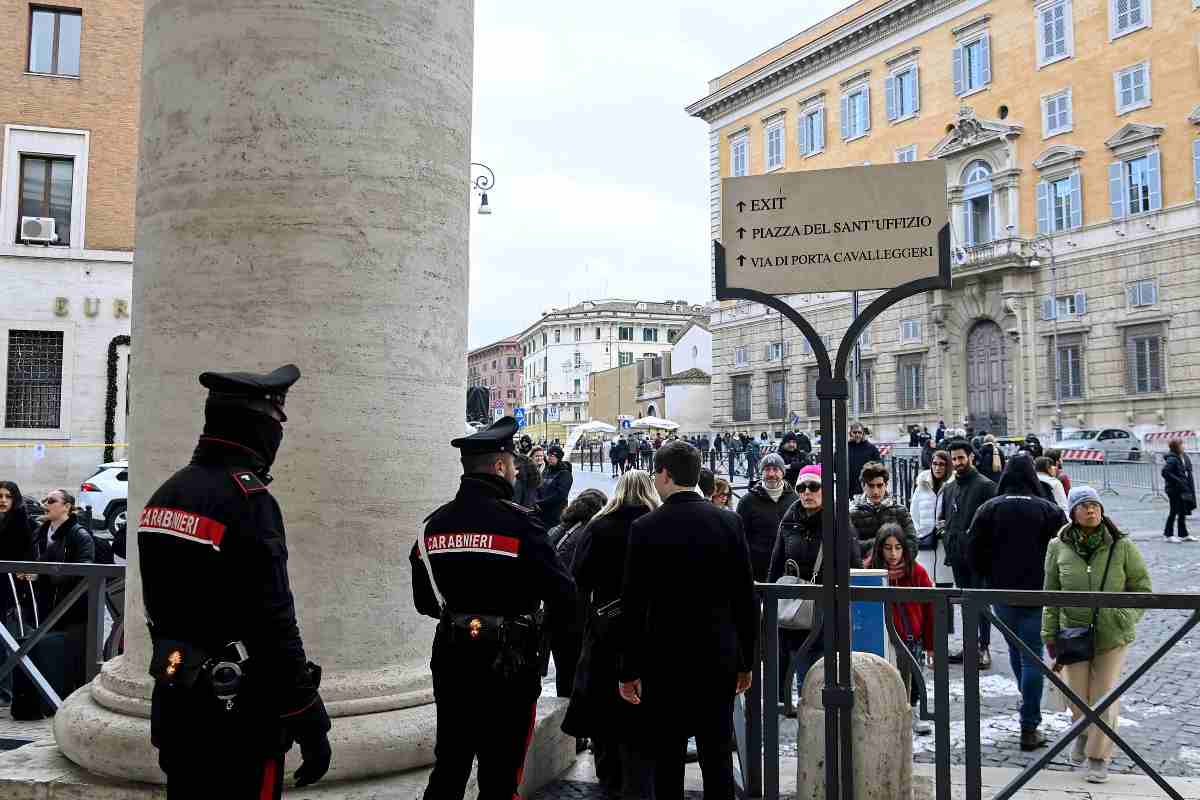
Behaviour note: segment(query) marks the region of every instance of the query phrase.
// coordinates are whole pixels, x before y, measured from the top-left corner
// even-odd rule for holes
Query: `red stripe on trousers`
[[[514,791],[514,800],[520,800],[519,789],[523,779],[524,769],[524,764],[533,738],[536,716],[536,700],[531,707],[529,727],[524,747],[522,750],[522,757],[518,768],[516,777],[517,791]]]
[[[277,762],[273,757],[265,763],[263,775],[263,780],[260,789],[260,796],[259,800],[274,800],[274,789],[276,781]]]

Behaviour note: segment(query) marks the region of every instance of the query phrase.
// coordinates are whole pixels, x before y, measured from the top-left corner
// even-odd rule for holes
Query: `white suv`
[[[81,484],[77,500],[77,506],[80,510],[86,506],[92,506],[93,522],[96,527],[103,525],[110,533],[115,534],[119,525],[125,524],[126,518],[128,487],[128,462],[123,460],[99,465],[96,472]]]

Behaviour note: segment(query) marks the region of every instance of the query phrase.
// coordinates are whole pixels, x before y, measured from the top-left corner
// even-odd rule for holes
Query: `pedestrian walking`
[[[558,524],[563,511],[567,505],[573,480],[572,464],[564,459],[564,451],[560,445],[551,445],[546,452],[546,463],[542,475],[542,484],[538,490],[535,507],[538,511],[544,526],[549,530]]]
[[[749,552],[739,519],[706,502],[695,490],[700,467],[700,453],[684,443],[673,442],[656,452],[654,485],[664,505],[635,521],[631,527],[623,586],[620,647],[620,695],[628,703],[645,706],[654,745],[655,797],[665,799],[683,796],[685,751],[689,737],[695,737],[706,798],[733,798],[732,754],[734,697],[750,687],[759,623]]]
[[[766,582],[776,583],[786,572],[789,562],[793,562],[797,577],[818,584],[823,584],[825,563],[829,563],[823,552],[823,501],[822,470],[820,464],[802,467],[796,486],[799,498],[783,516],[772,552]],[[780,697],[786,716],[794,717],[796,713],[792,700],[792,678],[800,688],[809,670],[824,654],[823,636],[817,638],[806,653],[798,653],[811,631],[781,629],[780,670]],[[863,555],[856,537],[850,543],[850,560],[852,564],[861,564]],[[813,624],[820,624],[821,605],[817,603]]]
[[[1038,480],[1050,490],[1052,500],[1062,509],[1065,515],[1068,508],[1066,493],[1062,484],[1054,475],[1055,471],[1054,462],[1046,456],[1039,456],[1034,459],[1034,464]],[[1033,451],[1024,451],[1031,455]]]
[[[788,432],[782,437],[777,454],[783,459],[785,466],[784,480],[793,485],[797,479],[801,469],[811,463],[810,453],[801,449],[798,436],[792,432]]]
[[[863,566],[888,571],[888,586],[908,588],[933,588],[933,583],[925,569],[919,564],[902,528],[892,521],[881,526]],[[898,602],[891,604],[894,628],[903,639],[902,644],[913,657],[919,670],[923,664],[932,667],[934,662],[934,636],[932,603]],[[919,699],[913,679],[912,667],[906,660],[898,659],[899,668],[910,699],[913,732],[924,736],[932,732],[931,724],[920,716]]]
[[[940,446],[946,437],[946,427],[944,419],[939,419],[938,425],[935,434],[935,444]]]
[[[995,495],[995,484],[974,467],[974,451],[967,439],[955,438],[946,444],[955,474],[953,482],[945,488],[939,519],[943,522],[947,565],[952,568],[956,587],[965,589],[986,587],[985,580],[973,573],[968,556],[966,534],[978,508]],[[982,614],[978,627],[979,667],[985,669],[991,666],[990,644],[991,624]],[[949,653],[948,660],[952,663],[962,663],[963,656],[961,651]]]
[[[629,537],[633,522],[662,505],[650,475],[637,469],[621,476],[612,497],[585,529],[573,567],[578,590],[589,612],[582,654],[571,700],[561,728],[570,735],[591,738],[598,780],[612,796],[651,797],[653,792],[653,772],[650,754],[652,740],[646,736],[648,721],[643,709],[627,704],[613,689],[619,682],[617,625]]]
[[[455,498],[432,513],[410,554],[414,602],[418,612],[439,620],[434,639],[431,666],[437,721],[435,760],[425,797],[462,800],[474,760],[478,759],[479,797],[510,800],[518,790],[541,686],[540,642],[545,631],[551,641],[569,627],[576,613],[574,581],[555,553],[537,514],[511,501],[515,472],[512,455],[516,421],[506,416],[480,432],[450,442],[461,451],[463,475]],[[544,601],[546,618],[539,620],[538,609]]]
[[[1021,453],[1010,459],[993,498],[980,505],[967,534],[970,571],[995,589],[1038,591],[1044,582],[1044,568],[1048,544],[1067,523],[1066,514],[1057,504],[1045,497],[1045,484],[1039,480],[1029,453]],[[1037,655],[1036,659],[1023,652],[1016,643],[1007,642],[1010,664],[1022,697],[1020,712],[1020,749],[1029,752],[1045,745],[1047,739],[1040,729],[1044,674],[1040,667],[1042,607],[995,603],[992,608],[997,618]]]
[[[943,565],[946,557],[942,531],[943,525],[939,519],[944,489],[953,479],[949,453],[943,450],[936,450],[932,456],[929,468],[918,474],[915,487],[910,501],[910,510],[917,538],[917,559],[931,577],[935,585],[939,585],[939,565]],[[950,577],[944,568],[940,570],[945,584],[952,585],[952,581],[944,579]]]
[[[0,561],[37,561],[34,533],[35,528],[28,515],[24,498],[18,485],[10,481],[0,481]],[[0,577],[0,624],[4,624],[14,636],[20,636],[23,625],[25,608],[32,602],[30,582],[24,577],[11,574]],[[0,682],[0,705],[10,704],[12,700],[12,672]]]
[[[1170,504],[1170,508],[1163,535],[1166,542],[1173,543],[1172,533],[1175,525],[1179,542],[1193,542],[1197,540],[1189,535],[1186,519],[1197,507],[1192,461],[1184,450],[1182,439],[1173,438],[1168,443],[1169,451],[1165,457],[1161,474],[1164,480],[1164,488]]]
[[[599,489],[585,489],[566,508],[559,523],[547,532],[547,538],[555,550],[561,563],[569,570],[574,562],[587,524],[608,502],[607,496]],[[575,616],[570,624],[566,625],[551,643],[551,651],[555,666],[556,693],[558,697],[570,697],[574,683],[574,673],[581,652],[587,612],[585,599],[578,596]]]
[[[847,449],[848,465],[850,478],[848,487],[849,495],[853,497],[862,493],[861,479],[860,478],[862,469],[868,462],[882,462],[882,457],[877,447],[867,439],[865,430],[861,422],[856,421],[851,423],[849,430],[849,441]]]
[[[155,681],[152,698],[151,739],[167,778],[167,798],[238,797],[281,798],[284,754],[297,742],[303,762],[294,775],[297,787],[320,781],[330,765],[329,718],[319,693],[321,669],[306,658],[287,573],[287,548],[281,508],[268,490],[270,472],[283,436],[285,397],[301,372],[292,364],[266,374],[204,372],[198,380],[208,390],[203,433],[188,465],[174,474],[149,497],[136,525],[144,604],[153,644],[149,670]]]
[[[851,526],[855,530],[861,550],[870,552],[874,545],[880,527],[888,522],[898,524],[904,532],[909,547],[915,553],[917,549],[916,529],[910,512],[889,493],[890,470],[880,462],[869,462],[862,467],[859,477],[864,493],[852,500],[849,511]]]
[[[1070,522],[1049,545],[1045,563],[1045,591],[1152,592],[1151,579],[1139,549],[1105,513],[1097,491],[1087,486],[1076,486],[1069,494]],[[1143,609],[1045,607],[1042,618],[1041,635],[1056,668],[1062,667],[1069,687],[1092,707],[1112,690],[1120,676],[1128,650],[1136,637],[1136,626],[1144,614]],[[1081,768],[1086,760],[1086,780],[1093,783],[1106,782],[1114,742],[1091,725],[1076,739],[1070,760]],[[1115,733],[1119,726],[1119,699],[1108,706],[1102,717]],[[1077,647],[1078,637],[1063,637],[1071,629],[1089,631],[1090,646]],[[1077,722],[1084,714],[1072,704],[1071,712]]]
[[[759,439],[748,437],[745,445],[745,449],[747,468],[747,482],[752,483],[758,479],[759,473],[759,467],[763,454],[763,449]]]
[[[526,435],[521,437],[517,451],[514,455],[514,460],[517,476],[514,485],[514,492],[513,501],[521,505],[530,507],[537,501],[537,490],[541,487],[542,475],[541,468],[533,459],[534,447],[530,436]],[[542,449],[536,448],[539,453]]]
[[[771,556],[783,516],[797,499],[796,491],[784,479],[784,460],[777,454],[770,454],[762,461],[763,477],[761,481],[753,485],[738,503],[737,513],[742,519],[744,534],[749,546],[755,579],[761,582],[767,580]]]

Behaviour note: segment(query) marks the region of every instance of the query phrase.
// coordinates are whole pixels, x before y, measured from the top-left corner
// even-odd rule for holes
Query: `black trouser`
[[[576,668],[578,663],[582,647],[582,637],[574,633],[567,632],[553,638],[551,651],[555,667],[556,695],[561,698],[570,698],[573,692]]]
[[[484,645],[475,653],[470,652],[472,645],[444,646],[435,641],[432,672],[436,711],[435,763],[424,796],[425,800],[462,800],[474,761],[478,759],[479,800],[512,800],[522,779],[525,756],[532,737],[540,683],[536,676],[502,677],[491,669],[496,650]]]
[[[700,766],[703,778],[703,793],[705,800],[731,800],[734,796],[734,787],[731,742],[733,735],[733,696],[731,691],[727,699],[714,699],[701,693],[696,694],[693,706],[685,712],[688,724],[681,727],[673,724],[656,739],[654,755],[654,783],[656,800],[675,800],[683,797],[686,753],[689,733],[696,739]]]
[[[1185,537],[1189,535],[1186,522],[1188,507],[1183,503],[1181,498],[1169,494],[1170,508],[1165,527],[1164,536],[1170,538],[1174,527],[1177,523],[1177,531],[1180,538]]]
[[[178,752],[160,751],[159,762],[167,777],[167,800],[211,800],[216,797],[231,800],[280,800],[283,786],[284,768],[283,756],[252,758],[232,761],[227,758],[215,759],[211,753],[207,753],[202,742],[197,741],[194,747]]]
[[[985,580],[971,571],[968,564],[956,562],[951,565],[956,586],[961,589],[980,589],[987,588]],[[979,619],[978,636],[978,645],[981,650],[990,647],[991,624],[987,617],[981,614]]]
[[[795,687],[802,693],[804,679],[809,669],[824,656],[824,638],[822,633],[808,650],[802,655],[799,651],[811,631],[803,630],[790,630],[781,628],[779,632],[780,638],[779,701],[788,705],[791,698],[787,691],[791,674],[795,672]]]

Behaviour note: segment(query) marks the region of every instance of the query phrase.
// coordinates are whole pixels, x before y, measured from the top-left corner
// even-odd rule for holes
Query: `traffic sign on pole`
[[[525,427],[526,421],[526,413],[524,407],[518,407],[514,409],[514,418],[519,428]]]

